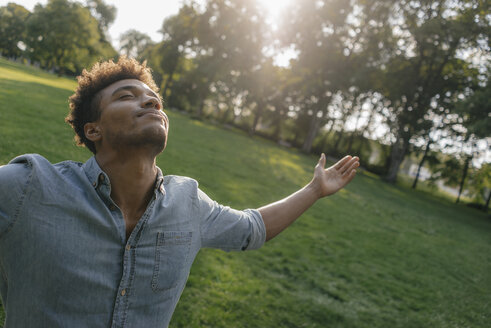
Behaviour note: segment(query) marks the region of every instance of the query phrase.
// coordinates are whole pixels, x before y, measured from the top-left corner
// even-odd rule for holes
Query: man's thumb
[[[326,158],[324,153],[322,153],[319,160],[318,164],[322,167],[324,168],[326,163]]]

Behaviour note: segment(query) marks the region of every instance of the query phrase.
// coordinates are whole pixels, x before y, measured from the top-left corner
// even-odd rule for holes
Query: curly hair
[[[69,97],[69,101],[70,111],[65,121],[70,124],[76,133],[75,138],[77,145],[81,146],[85,145],[92,153],[96,153],[95,144],[86,137],[84,131],[84,124],[96,121],[100,118],[100,96],[99,92],[110,85],[120,80],[127,79],[137,79],[144,83],[158,94],[158,88],[153,79],[150,68],[146,66],[146,61],[140,63],[136,60],[122,55],[116,63],[112,60],[96,63],[88,72],[85,68],[77,79],[79,84],[73,95]]]

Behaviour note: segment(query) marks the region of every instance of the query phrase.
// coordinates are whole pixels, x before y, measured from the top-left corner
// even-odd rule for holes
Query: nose
[[[153,108],[160,109],[160,102],[156,97],[150,96],[145,96],[144,100],[143,101],[143,107],[146,108]]]

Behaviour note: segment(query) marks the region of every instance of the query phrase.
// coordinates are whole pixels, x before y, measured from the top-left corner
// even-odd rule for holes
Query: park
[[[475,8],[473,1],[464,2],[462,17],[430,15],[426,24],[405,27],[421,45],[421,54],[407,48],[405,53],[371,44],[382,37],[386,7],[380,5],[369,12],[378,23],[353,35],[343,26],[353,21],[337,21],[329,15],[334,10],[345,12],[353,8],[333,6],[329,11],[318,4],[301,8],[297,15],[313,15],[313,20],[293,20],[290,28],[305,32],[328,22],[341,26],[302,40],[302,32],[283,36],[302,50],[287,68],[253,55],[268,33],[256,25],[259,17],[230,29],[230,21],[240,21],[235,14],[254,10],[253,1],[210,1],[204,12],[189,4],[163,22],[163,42],[122,46],[120,52],[148,62],[160,86],[170,124],[168,147],[156,160],[163,173],[193,177],[210,197],[220,203],[238,209],[259,207],[285,196],[308,183],[320,151],[338,159],[343,153],[359,151],[362,167],[351,184],[333,196],[319,201],[286,231],[257,251],[238,254],[206,249],[200,251],[169,327],[487,327],[491,318],[491,218],[486,210],[489,203],[489,120],[489,52],[481,67],[456,55],[460,48],[479,49],[481,37],[489,41],[489,11],[485,14],[488,31],[463,19],[487,8]],[[93,57],[65,44],[67,57],[43,58],[43,51],[36,52],[26,36],[23,42],[36,56],[2,50],[0,61],[0,166],[25,153],[40,153],[52,163],[68,160],[84,162],[92,156],[88,150],[74,145],[72,128],[63,121],[68,112],[68,98],[76,87],[76,75],[99,58],[114,58],[118,54],[105,43]],[[417,188],[411,188],[414,179],[397,173],[402,162],[409,157],[419,164],[423,158],[435,177],[459,189],[459,202],[429,181],[420,181]],[[409,4],[404,16],[415,18],[425,1]],[[58,0],[38,9],[38,23],[42,12],[70,2]],[[93,34],[104,29],[93,10]],[[386,134],[375,139],[377,125],[387,125]],[[411,38],[402,32],[394,42],[401,45]],[[453,50],[444,45],[446,36],[450,41],[458,39]],[[368,161],[375,150],[383,157],[377,161]],[[453,33],[472,33],[474,40],[467,34],[457,39]],[[202,16],[206,16],[209,30],[202,26]],[[83,13],[83,5],[71,6]],[[346,42],[340,49],[335,40]],[[445,7],[446,1],[433,2]],[[438,9],[431,4],[428,12]],[[418,38],[426,31],[428,38]],[[337,1],[320,1],[332,5]]]

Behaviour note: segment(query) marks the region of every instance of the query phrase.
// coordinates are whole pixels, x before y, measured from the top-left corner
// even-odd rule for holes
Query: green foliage
[[[147,35],[134,29],[130,29],[124,33],[120,37],[120,51],[124,54],[130,57],[141,59],[142,55],[146,49],[148,47],[152,45],[152,39]]]
[[[19,42],[25,42],[27,34],[25,25],[25,21],[30,17],[30,12],[22,6],[12,3],[8,3],[7,6],[0,7],[0,54],[6,57],[11,57],[16,58],[22,56],[22,51],[19,47]]]
[[[467,127],[467,136],[474,136],[478,138],[486,138],[491,130],[491,83],[488,83],[485,87],[477,88],[471,96],[456,104],[456,108],[455,110],[463,119],[463,125]]]
[[[41,66],[63,73],[74,74],[89,66],[101,56],[106,57],[115,55],[114,50],[105,43],[100,41],[105,39],[100,35],[98,21],[91,15],[90,10],[80,4],[66,0],[50,0],[46,6],[36,5],[32,14],[27,21],[28,38],[27,43],[30,58],[41,63]]]
[[[479,169],[475,169],[472,173],[470,177],[469,189],[470,193],[474,196],[475,200],[484,204],[485,205],[491,191],[491,163],[484,163]]]
[[[376,175],[360,172],[353,182],[338,194],[318,202],[301,219],[259,251],[232,254],[208,249],[201,251],[195,262],[187,285],[171,323],[171,327],[395,327],[488,327],[491,310],[491,245],[489,241],[491,223],[484,213],[453,203],[430,194],[383,183]],[[250,138],[241,131],[224,129],[188,118],[180,113],[168,112],[170,119],[170,135],[168,147],[156,160],[165,173],[190,176],[199,180],[201,188],[218,201],[236,208],[258,207],[283,197],[309,181],[317,158],[280,148],[271,142],[257,138]],[[34,69],[12,64],[0,58],[0,164],[6,164],[12,157],[28,152],[39,152],[53,162],[69,159],[83,162],[91,155],[89,151],[76,147],[72,139],[73,133],[63,119],[67,112],[67,98],[75,87],[75,81],[56,77]]]
[[[162,93],[165,99],[169,99],[168,103],[172,106],[178,107],[184,110],[189,109],[188,103],[195,103],[195,95],[192,91],[202,84],[196,77],[197,73],[196,66],[192,59],[186,58],[185,50],[194,44],[197,37],[198,24],[199,16],[193,3],[182,5],[177,15],[167,18],[163,23],[161,31],[164,41],[146,48],[143,52],[143,57],[148,59],[149,63],[157,72],[160,78]],[[189,72],[193,75],[193,79],[182,79]],[[206,82],[202,88],[209,87]]]
[[[115,18],[115,8],[104,4],[101,0],[89,1],[89,7],[85,7],[79,3],[66,0],[50,0],[45,6],[37,4],[32,13],[22,6],[11,3],[4,7],[0,7],[0,52],[3,56],[28,59],[42,67],[64,74],[74,75],[101,58],[114,57],[116,53],[106,38],[107,27]]]
[[[477,18],[486,5],[481,2],[471,1],[462,1],[458,3],[450,1],[400,1],[393,7],[399,11],[392,13],[396,23],[387,25],[392,29],[394,46],[392,52],[384,66],[385,79],[381,85],[381,91],[391,102],[393,135],[397,141],[394,143],[388,180],[394,181],[399,166],[408,150],[410,139],[420,135],[426,135],[432,124],[430,112],[444,110],[457,101],[457,97],[477,87],[479,71],[469,63],[459,58],[459,51],[483,47],[479,42],[489,37],[489,29],[485,28]],[[435,106],[431,103],[442,104]]]
[[[103,0],[88,0],[87,3],[88,8],[90,8],[93,16],[97,19],[99,25],[99,29],[101,33],[106,33],[109,27],[114,21],[116,17],[117,10],[115,6],[106,4]]]
[[[462,169],[464,165],[464,162],[458,158],[452,156],[444,162],[435,170],[433,176],[432,174],[431,180],[435,181],[438,180],[443,180],[445,184],[452,187],[456,187],[459,185],[462,173]]]

